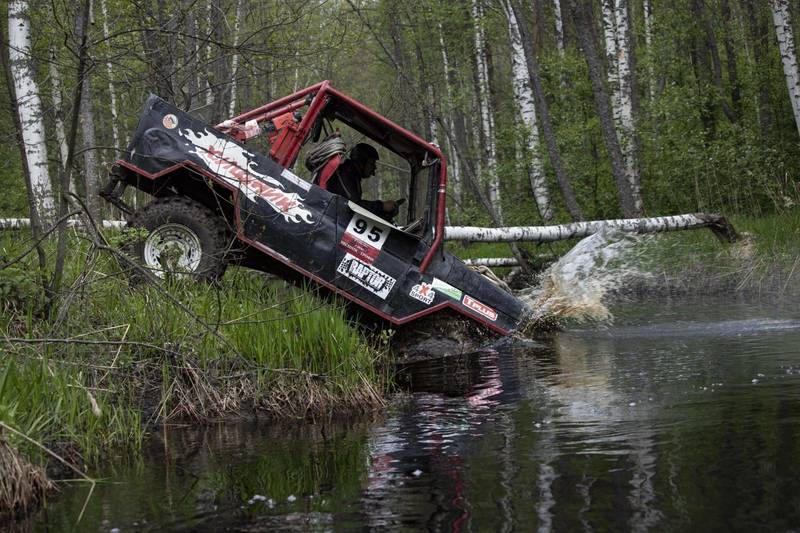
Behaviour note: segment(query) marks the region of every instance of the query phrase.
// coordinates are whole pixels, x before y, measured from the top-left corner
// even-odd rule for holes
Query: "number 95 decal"
[[[364,217],[359,214],[355,214],[350,221],[347,227],[340,243],[340,247],[349,253],[362,260],[370,264],[376,259],[390,232],[389,227]]]
[[[388,227],[362,217],[356,213],[351,220],[345,232],[376,248],[381,249],[388,236],[390,231]]]

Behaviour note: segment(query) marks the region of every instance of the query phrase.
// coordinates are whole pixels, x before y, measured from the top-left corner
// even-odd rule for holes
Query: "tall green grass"
[[[147,429],[176,415],[203,419],[248,414],[265,414],[272,417],[309,416],[340,411],[368,410],[380,405],[386,377],[377,362],[383,354],[348,322],[341,303],[324,301],[309,290],[294,288],[253,271],[232,267],[218,284],[210,285],[187,279],[170,280],[159,288],[147,284],[132,286],[119,263],[111,256],[98,253],[77,237],[71,243],[64,289],[46,315],[35,253],[0,272],[0,352],[0,420],[42,444],[59,450],[82,464],[96,461],[109,452],[138,450]],[[29,247],[24,234],[0,234],[0,266]],[[23,439],[0,433],[30,457],[43,458],[40,448]],[[47,342],[25,343],[25,339],[51,339]]]

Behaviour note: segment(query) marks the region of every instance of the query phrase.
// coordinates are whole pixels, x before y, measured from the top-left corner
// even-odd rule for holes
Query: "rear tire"
[[[173,276],[205,281],[215,281],[223,275],[228,264],[227,255],[230,242],[224,220],[202,204],[185,197],[177,196],[157,199],[139,210],[129,222],[127,227],[147,229],[147,235],[137,240],[131,249],[132,254],[137,262],[156,276],[162,278]]]

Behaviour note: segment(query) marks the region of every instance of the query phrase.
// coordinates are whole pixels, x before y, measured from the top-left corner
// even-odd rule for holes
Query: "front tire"
[[[227,254],[230,242],[224,220],[205,206],[188,198],[178,196],[157,199],[138,211],[127,226],[147,230],[147,235],[136,241],[132,251],[137,262],[158,277],[163,278],[172,276],[185,277],[205,281],[215,281],[223,275],[228,263]]]

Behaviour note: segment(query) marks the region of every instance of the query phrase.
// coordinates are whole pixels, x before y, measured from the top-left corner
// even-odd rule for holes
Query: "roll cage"
[[[430,249],[420,264],[420,271],[424,272],[442,243],[445,216],[446,194],[446,161],[438,146],[417,136],[374,111],[365,105],[337,90],[326,80],[222,122],[215,127],[240,141],[245,141],[263,132],[267,133],[270,145],[269,156],[278,164],[287,168],[293,168],[302,148],[306,143],[320,141],[326,122],[339,121],[408,162],[410,169],[408,197],[408,225],[416,222],[422,225],[417,230],[430,245]]]

